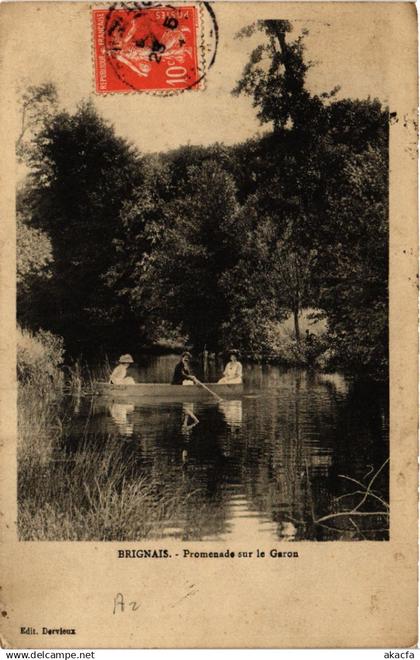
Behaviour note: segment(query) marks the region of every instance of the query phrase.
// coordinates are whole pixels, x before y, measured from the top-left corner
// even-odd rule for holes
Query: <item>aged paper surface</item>
[[[110,7],[83,3],[10,3],[0,6],[1,146],[1,338],[0,351],[2,443],[1,492],[2,549],[1,572],[2,645],[13,648],[264,647],[408,647],[417,643],[417,228],[416,102],[417,98],[416,13],[413,3],[242,3],[216,2],[209,7],[188,2],[198,13],[185,19],[185,38],[177,39],[182,58],[189,47],[195,58],[182,85],[186,91],[173,94],[171,79],[184,72],[178,59],[165,79],[158,79],[158,58],[164,50],[160,41],[149,46],[147,62],[130,60],[130,49],[114,51],[111,74],[99,61],[100,36],[94,35],[92,12]],[[253,49],[234,35],[256,21],[290,21],[294,39],[307,27],[307,57],[315,61],[312,84],[317,94],[342,85],[338,98],[379,99],[391,111],[389,153],[389,193],[390,499],[389,536],[363,537],[362,517],[355,513],[352,524],[357,532],[334,537],[287,539],[287,533],[264,537],[253,516],[235,518],[238,534],[204,538],[166,533],[146,538],[107,540],[106,534],[85,542],[64,524],[68,540],[58,540],[46,531],[25,532],[18,528],[18,502],[25,498],[25,486],[17,487],[17,448],[15,190],[27,172],[15,155],[15,144],[22,132],[21,91],[50,81],[57,87],[61,109],[74,114],[79,102],[91,98],[100,116],[113,123],[116,133],[147,153],[168,152],[182,145],[238,144],[271,127],[259,125],[249,95],[231,96]],[[126,424],[134,408],[111,409],[111,422],[124,426],[127,446],[135,431]],[[226,405],[224,413],[232,439],[243,420],[240,413]],[[111,7],[127,36],[127,7]],[[41,470],[33,477],[40,492],[52,474]],[[217,558],[194,557],[194,552],[235,554]],[[194,408],[203,429],[208,410]],[[76,240],[75,252],[91,239],[87,233]],[[289,529],[299,528],[299,521],[289,517]],[[187,449],[182,449],[182,462],[187,463]],[[366,465],[366,473],[380,465]],[[143,557],[146,549],[155,557]],[[117,353],[127,353],[122,344]],[[346,464],[346,475],[354,474]]]

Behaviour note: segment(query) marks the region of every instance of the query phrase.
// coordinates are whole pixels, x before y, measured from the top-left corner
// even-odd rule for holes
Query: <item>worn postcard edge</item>
[[[11,41],[18,41],[19,28],[16,12],[25,11],[24,3],[0,5],[0,41],[1,137],[3,156],[1,160],[0,291],[1,316],[0,353],[1,472],[0,477],[2,560],[2,644],[6,647],[22,647],[18,626],[27,624],[28,614],[41,610],[43,619],[54,623],[75,621],[82,631],[73,648],[90,647],[335,647],[415,646],[417,639],[417,373],[418,353],[417,330],[417,161],[415,157],[417,137],[417,71],[415,6],[411,3],[377,3],[384,10],[392,13],[400,49],[393,52],[391,110],[396,111],[401,121],[391,126],[390,165],[390,350],[391,476],[391,541],[379,543],[295,543],[293,548],[301,553],[298,566],[273,568],[271,564],[238,566],[239,561],[216,566],[193,560],[188,565],[170,562],[170,566],[133,563],[121,565],[115,558],[115,549],[129,544],[113,543],[18,543],[16,532],[16,390],[15,367],[15,222],[14,215],[16,111]],[[104,600],[117,589],[129,589],[136,581],[150,611],[140,629],[124,623],[115,628],[109,608],[101,609]],[[174,602],[184,597],[187,583],[195,579],[208,612],[206,619],[195,603],[185,600],[177,618],[167,608],[160,620],[158,615],[168,598]],[[297,3],[272,5],[277,16],[286,13],[291,20],[303,7]],[[58,648],[70,647],[68,639],[48,639],[48,644]],[[242,607],[241,599],[250,588],[256,602]],[[239,625],[235,607],[247,624],[246,629]],[[281,603],[285,604],[284,621],[280,623]],[[325,628],[333,619],[337,624],[336,630]],[[95,614],[86,615],[86,601]],[[157,548],[159,543],[134,544]],[[358,11],[358,3],[344,3]],[[304,10],[313,12],[314,2]],[[202,549],[206,544],[188,544]],[[239,588],[241,580],[249,589]],[[400,64],[410,62],[407,70]],[[87,618],[83,633],[83,615]]]

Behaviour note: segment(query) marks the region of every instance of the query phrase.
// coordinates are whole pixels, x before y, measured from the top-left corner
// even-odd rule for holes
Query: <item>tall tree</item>
[[[310,94],[306,88],[306,74],[311,65],[304,60],[304,33],[294,41],[286,38],[293,29],[289,21],[275,20],[258,21],[242,31],[239,36],[246,36],[258,30],[265,34],[265,43],[257,47],[253,52],[234,93],[244,93],[251,96],[261,123],[270,123],[273,128],[273,135],[265,139],[268,154],[265,177],[260,184],[260,197],[264,196],[263,207],[277,229],[270,255],[272,276],[277,284],[276,297],[288,306],[294,317],[296,342],[300,341],[299,314],[303,306],[308,303],[308,293],[311,287],[311,267],[314,253],[313,248],[314,224],[319,209],[322,172],[320,142],[327,123],[327,116],[322,98]]]
[[[327,315],[332,338],[341,363],[357,369],[371,371],[387,364],[387,215],[388,111],[376,100],[359,101],[334,99],[339,87],[317,96],[308,90],[306,78],[311,62],[305,62],[304,33],[294,41],[289,38],[293,27],[286,21],[260,21],[240,32],[242,37],[259,30],[266,39],[253,52],[234,93],[250,94],[261,122],[272,125],[273,133],[265,138],[268,149],[265,178],[258,187],[265,192],[263,206],[277,227],[276,245],[281,245],[277,268],[289,303],[298,319],[294,284],[305,274],[305,289],[311,293],[312,305],[321,307]],[[300,332],[296,321],[295,333],[298,340]]]
[[[120,234],[119,215],[124,200],[128,200],[142,180],[141,158],[130,145],[115,135],[113,128],[100,118],[91,103],[83,103],[74,114],[63,112],[54,115],[34,139],[26,159],[31,169],[21,203],[30,217],[30,227],[43,230],[51,241],[53,253],[52,277],[46,286],[43,312],[46,327],[64,337],[67,345],[75,352],[94,346],[98,346],[118,330],[124,334],[124,328],[131,320],[104,280],[112,258],[112,241]]]

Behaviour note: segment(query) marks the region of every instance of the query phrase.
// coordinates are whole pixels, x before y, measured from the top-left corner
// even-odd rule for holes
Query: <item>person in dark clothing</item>
[[[181,358],[175,368],[172,381],[172,384],[177,385],[191,385],[197,382],[196,377],[191,373],[189,364],[189,360],[191,356],[189,352],[184,352],[181,356]]]

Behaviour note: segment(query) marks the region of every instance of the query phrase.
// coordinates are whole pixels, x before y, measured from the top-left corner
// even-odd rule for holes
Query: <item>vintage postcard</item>
[[[1,174],[1,499],[1,633],[3,646],[11,648],[326,647],[410,647],[417,643],[417,32],[415,5],[408,2],[172,2],[113,2],[8,2],[0,6]]]

